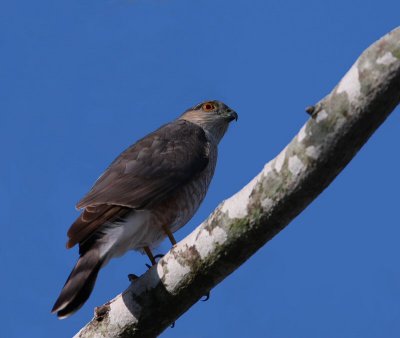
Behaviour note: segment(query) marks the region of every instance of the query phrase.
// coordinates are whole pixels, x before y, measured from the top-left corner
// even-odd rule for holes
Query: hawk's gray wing
[[[124,206],[137,209],[148,207],[161,201],[176,189],[187,183],[206,168],[208,161],[208,154],[209,144],[204,131],[201,127],[184,120],[177,120],[163,126],[159,129],[143,138],[123,152],[110,166],[96,182],[88,194],[77,204],[77,208],[81,208],[103,204]]]
[[[77,204],[77,208],[85,208],[81,214],[71,226],[68,232],[69,239],[67,244],[68,248],[84,241],[104,223],[118,218],[122,218],[132,209],[148,208],[164,199],[194,178],[205,169],[209,160],[209,144],[204,131],[201,127],[183,120],[177,120],[164,126],[140,140],[119,155],[98,180],[87,195]]]

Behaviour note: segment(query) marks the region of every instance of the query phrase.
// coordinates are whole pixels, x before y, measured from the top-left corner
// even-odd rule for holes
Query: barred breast
[[[207,168],[193,181],[182,188],[180,192],[178,192],[172,205],[167,202],[167,208],[173,208],[176,212],[174,221],[170,223],[170,228],[172,232],[176,231],[187,223],[191,219],[198,209],[205,197],[216,167],[217,151],[217,147],[213,146],[210,150],[209,162]]]

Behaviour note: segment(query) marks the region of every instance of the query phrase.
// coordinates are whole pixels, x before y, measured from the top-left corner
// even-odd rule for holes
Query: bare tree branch
[[[134,281],[128,289],[111,301],[96,310],[96,316],[75,337],[155,337],[176,320],[205,294],[223,280],[280,231],[314,200],[332,181],[355,155],[362,146],[399,103],[400,97],[400,28],[397,28],[369,47],[359,58],[332,92],[315,106],[306,108],[311,117],[291,142],[276,158],[269,162],[259,174],[239,192],[219,205],[209,218],[178,244],[153,267],[138,279]]]

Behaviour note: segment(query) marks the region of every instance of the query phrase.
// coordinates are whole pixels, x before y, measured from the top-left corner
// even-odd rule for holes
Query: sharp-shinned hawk
[[[177,119],[165,125],[136,142],[117,157],[97,181],[89,192],[76,206],[83,211],[68,231],[67,249],[79,244],[79,259],[67,280],[52,310],[60,318],[65,318],[79,309],[88,298],[94,286],[99,270],[106,265],[111,258],[121,256],[129,250],[138,250],[147,253],[153,264],[155,262],[151,252],[167,235],[173,244],[176,244],[172,234],[188,222],[199,207],[205,196],[214,173],[217,157],[217,145],[227,130],[230,122],[237,119],[237,113],[220,101],[207,101],[187,110]]]

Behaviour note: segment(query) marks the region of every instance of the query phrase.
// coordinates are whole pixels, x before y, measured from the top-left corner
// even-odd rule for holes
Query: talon
[[[145,264],[148,269],[150,269],[153,265],[157,264],[158,260],[157,262],[156,260],[161,258],[164,257],[164,254],[158,254],[154,256],[152,256],[152,265],[148,264]]]
[[[175,326],[175,322],[173,322],[170,327],[170,328],[174,328]]]
[[[156,259],[160,259],[166,255],[163,254],[158,254],[154,256],[155,261]]]
[[[210,296],[210,292],[208,292],[202,297],[205,297],[205,299],[202,299],[200,300],[204,302],[209,300]]]
[[[305,110],[310,116],[314,117],[313,116],[315,112],[316,108],[315,106],[309,106],[308,107],[307,106]]]
[[[137,275],[133,274],[128,274],[128,279],[131,283],[132,282],[138,279],[139,277]]]

